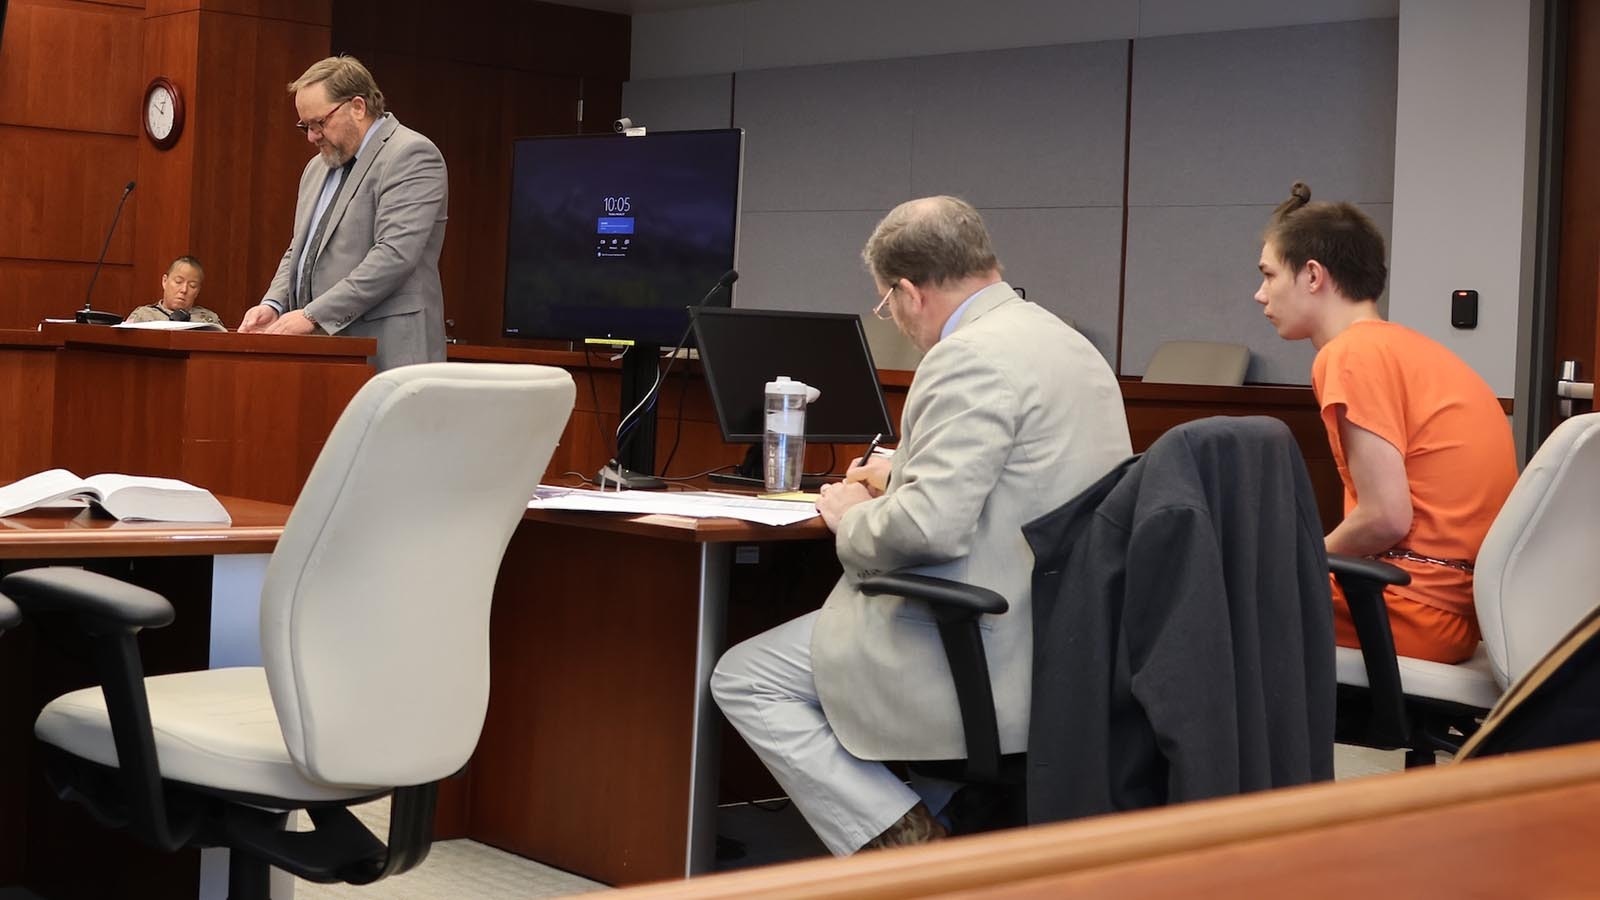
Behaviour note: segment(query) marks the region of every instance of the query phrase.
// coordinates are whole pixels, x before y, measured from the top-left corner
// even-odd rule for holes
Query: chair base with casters
[[[992,689],[979,622],[982,615],[1007,613],[1010,604],[993,590],[944,579],[918,574],[883,574],[862,580],[860,590],[867,595],[889,594],[922,601],[932,610],[952,675],[962,720],[967,754],[966,759],[913,761],[907,764],[911,769],[931,777],[964,783],[947,808],[956,835],[1026,825],[1025,791],[1026,753],[1002,754]]]
[[[1329,554],[1330,569],[1343,590],[1361,647],[1336,649],[1337,693],[1336,742],[1387,750],[1405,749],[1405,767],[1434,765],[1437,752],[1456,753],[1501,694],[1482,646],[1469,661],[1455,665],[1397,656],[1382,590],[1387,586],[1409,584],[1409,573],[1382,561]]]

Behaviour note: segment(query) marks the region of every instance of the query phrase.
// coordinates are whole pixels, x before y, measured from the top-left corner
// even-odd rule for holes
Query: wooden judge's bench
[[[366,357],[376,351],[373,339],[123,329],[81,324],[46,324],[39,332],[0,332],[0,419],[5,437],[0,437],[0,483],[57,466],[83,476],[111,472],[182,478],[219,494],[292,504],[336,419],[373,370]]]

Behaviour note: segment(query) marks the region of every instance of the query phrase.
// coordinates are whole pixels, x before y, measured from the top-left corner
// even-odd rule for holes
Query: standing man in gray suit
[[[341,56],[320,60],[289,86],[299,118],[298,126],[319,154],[306,164],[300,183],[292,240],[261,303],[246,312],[238,331],[290,334],[328,333],[377,338],[376,369],[445,359],[442,288],[437,268],[447,219],[447,172],[441,153],[428,138],[404,126],[386,110],[384,97],[369,71],[353,57]]]
[[[852,466],[845,483],[826,486],[817,507],[836,536],[836,549],[845,573],[820,609],[729,649],[716,666],[711,687],[716,701],[834,854],[943,837],[946,826],[935,818],[958,786],[922,781],[910,789],[881,761],[962,758],[966,752],[955,690],[932,614],[917,601],[861,594],[858,580],[882,572],[907,569],[995,589],[1009,601],[1009,611],[981,622],[1004,753],[1026,750],[1032,667],[1031,555],[1021,525],[1067,502],[1132,453],[1120,389],[1106,361],[1086,338],[1006,285],[978,211],[954,197],[932,197],[900,205],[880,222],[862,252],[888,314],[924,355],[904,404],[902,443],[890,462],[874,459]]]

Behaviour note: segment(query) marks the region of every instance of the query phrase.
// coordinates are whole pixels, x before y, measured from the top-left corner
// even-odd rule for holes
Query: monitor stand
[[[602,489],[611,488],[626,490],[665,490],[668,482],[649,473],[653,471],[657,424],[656,412],[653,406],[638,414],[637,423],[618,449],[618,455],[599,470],[595,480]],[[658,345],[639,343],[623,354],[619,403],[619,414],[627,412],[648,395],[658,376],[660,349]]]
[[[762,445],[756,444],[748,449],[744,459],[732,473],[712,472],[708,477],[708,481],[715,484],[735,485],[761,490],[765,489],[763,453]],[[834,476],[802,475],[800,490],[813,492],[819,489],[823,484],[838,480]]]

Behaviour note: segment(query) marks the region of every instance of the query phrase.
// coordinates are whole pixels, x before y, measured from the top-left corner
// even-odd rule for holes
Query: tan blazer
[[[286,310],[305,308],[325,332],[377,338],[376,368],[380,371],[401,365],[445,359],[442,288],[438,268],[448,208],[447,173],[443,157],[430,139],[404,126],[390,113],[373,125],[379,131],[366,146],[329,209],[330,221],[319,252],[312,258],[312,297],[296,297],[298,260],[310,238],[310,222],[329,169],[319,156],[308,161],[300,182],[293,238],[265,295]]]
[[[1032,615],[1030,596],[1033,557],[1020,530],[1023,524],[1062,505],[1132,453],[1120,389],[1105,359],[1086,338],[1000,281],[976,295],[954,331],[928,351],[917,370],[904,406],[902,442],[894,456],[886,495],[852,508],[841,521],[835,543],[845,574],[828,597],[816,623],[811,647],[815,682],[828,720],[846,749],[861,759],[947,759],[966,755],[957,700],[934,620],[921,602],[862,594],[853,586],[864,576],[902,569],[976,584],[998,591],[1011,605],[1006,615],[985,617],[982,626],[1004,753],[1025,751],[1031,687]]]

